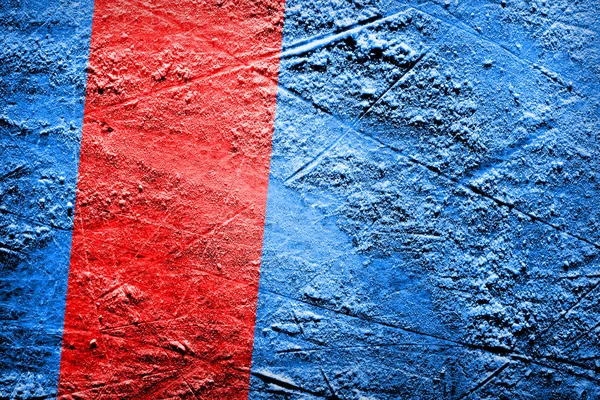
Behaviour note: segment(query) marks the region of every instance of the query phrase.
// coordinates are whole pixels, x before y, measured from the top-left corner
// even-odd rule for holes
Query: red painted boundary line
[[[284,0],[192,1],[188,0],[133,1],[97,0],[95,6],[76,209],[59,386],[59,395],[65,398],[198,398],[231,399],[247,397],[276,94],[277,58],[262,57],[280,49]]]

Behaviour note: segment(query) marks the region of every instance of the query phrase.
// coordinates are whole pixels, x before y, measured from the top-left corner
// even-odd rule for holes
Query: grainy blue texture
[[[411,1],[291,0],[287,2],[255,336],[250,397],[254,399],[591,399],[600,397],[600,271],[599,97],[600,67],[598,1]]]
[[[93,7],[92,0],[72,1],[44,0],[1,0],[0,5],[0,189],[0,398],[42,398],[56,396],[70,252],[73,211],[77,174]]]

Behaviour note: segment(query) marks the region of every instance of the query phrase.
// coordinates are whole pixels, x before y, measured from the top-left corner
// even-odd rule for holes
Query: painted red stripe
[[[278,58],[271,55],[280,48],[284,1],[96,0],[81,156],[59,389],[63,398],[202,398],[231,399],[247,397],[275,105]]]

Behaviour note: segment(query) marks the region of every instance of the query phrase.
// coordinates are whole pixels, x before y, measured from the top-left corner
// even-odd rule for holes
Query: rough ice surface
[[[71,242],[71,235],[87,66],[93,1],[84,0],[75,5],[68,1],[28,0],[1,0],[0,5],[0,298],[0,398],[46,398],[56,396]]]
[[[590,399],[600,398],[600,317],[598,137],[600,72],[598,0],[405,0],[287,0],[256,328],[250,398],[257,399]],[[64,312],[92,9],[92,0],[0,0],[0,383],[0,398],[55,398]],[[239,57],[258,66],[255,72],[273,78],[249,53]],[[186,346],[176,341],[169,344],[176,349]],[[159,69],[155,81],[165,78]]]
[[[254,347],[251,399],[591,399],[600,397],[600,283],[599,262],[600,184],[598,180],[600,59],[598,42],[600,23],[597,1],[468,1],[288,0],[286,11]]]

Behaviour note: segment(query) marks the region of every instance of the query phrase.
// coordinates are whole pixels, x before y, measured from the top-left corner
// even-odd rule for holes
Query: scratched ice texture
[[[592,399],[600,397],[600,316],[598,139],[600,70],[598,0],[488,1],[288,0],[286,12],[254,348],[251,399]],[[0,0],[0,398],[50,398],[56,395],[82,114],[93,1]]]
[[[0,0],[0,399],[49,398],[56,396],[71,242],[71,235],[85,87],[93,4],[91,0],[82,0],[78,2],[51,0]]]
[[[570,1],[478,0],[468,1],[288,0],[286,10],[256,325],[250,398],[255,399],[588,399],[600,398],[600,239],[599,98],[600,62],[599,53],[600,4],[595,0]]]

